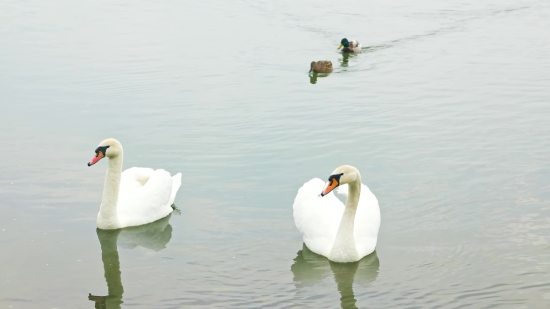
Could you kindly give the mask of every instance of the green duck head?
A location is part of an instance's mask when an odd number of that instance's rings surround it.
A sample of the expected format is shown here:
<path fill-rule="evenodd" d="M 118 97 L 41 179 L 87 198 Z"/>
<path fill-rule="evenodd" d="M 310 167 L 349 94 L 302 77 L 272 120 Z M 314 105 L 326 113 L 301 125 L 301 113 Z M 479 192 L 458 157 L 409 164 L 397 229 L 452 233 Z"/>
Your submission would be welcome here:
<path fill-rule="evenodd" d="M 343 38 L 341 41 L 341 43 L 339 47 L 337 48 L 340 49 L 343 47 L 348 48 L 349 46 L 349 42 L 347 38 Z"/>

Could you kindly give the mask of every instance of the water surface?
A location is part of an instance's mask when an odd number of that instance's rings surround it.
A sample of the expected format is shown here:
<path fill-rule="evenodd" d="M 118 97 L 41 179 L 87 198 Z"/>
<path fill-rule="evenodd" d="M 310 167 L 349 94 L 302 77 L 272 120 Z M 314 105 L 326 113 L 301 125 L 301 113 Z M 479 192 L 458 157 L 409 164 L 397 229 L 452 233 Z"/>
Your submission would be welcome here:
<path fill-rule="evenodd" d="M 0 189 L 0 307 L 5 308 L 181 308 L 546 308 L 550 300 L 550 89 L 550 18 L 550 3 L 541 0 L 469 1 L 238 1 L 230 2 L 216 0 L 188 3 L 173 1 L 97 1 L 86 3 L 56 0 L 47 2 L 10 0 L 0 3 Z M 353 265 L 337 265 L 306 250 L 292 219 L 292 203 L 299 187 L 313 177 L 327 178 L 335 166 L 353 164 L 380 203 L 382 222 L 376 253 Z M 175 202 L 180 212 L 153 226 L 104 234 L 95 228 L 106 164 L 86 165 L 99 141 L 112 136 L 124 143 L 124 167 L 143 166 L 183 173 L 183 183 Z M 315 81 L 307 74 L 311 60 L 331 60 L 336 71 Z M 365 49 L 361 55 L 344 57 L 335 51 L 343 36 L 360 41 Z"/>

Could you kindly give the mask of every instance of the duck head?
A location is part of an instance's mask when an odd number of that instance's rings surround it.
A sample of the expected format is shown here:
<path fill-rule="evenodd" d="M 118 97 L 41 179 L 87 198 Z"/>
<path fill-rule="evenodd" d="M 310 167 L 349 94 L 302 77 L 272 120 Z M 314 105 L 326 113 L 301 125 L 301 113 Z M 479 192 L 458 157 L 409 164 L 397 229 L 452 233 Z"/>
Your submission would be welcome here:
<path fill-rule="evenodd" d="M 316 62 L 314 61 L 312 61 L 310 66 L 310 70 L 309 73 L 313 72 L 314 70 L 314 66 L 315 68 Z"/>
<path fill-rule="evenodd" d="M 343 47 L 348 48 L 349 46 L 349 42 L 347 38 L 343 38 L 341 41 L 341 43 L 339 47 L 337 48 L 340 49 Z"/>

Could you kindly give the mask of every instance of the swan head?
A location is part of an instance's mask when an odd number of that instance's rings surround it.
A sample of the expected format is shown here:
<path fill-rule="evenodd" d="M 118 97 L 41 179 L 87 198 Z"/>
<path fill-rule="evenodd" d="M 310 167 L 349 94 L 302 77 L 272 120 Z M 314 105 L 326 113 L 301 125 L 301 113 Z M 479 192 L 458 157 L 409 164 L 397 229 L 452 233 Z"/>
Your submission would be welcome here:
<path fill-rule="evenodd" d="M 333 171 L 329 177 L 326 185 L 321 194 L 322 197 L 328 194 L 337 187 L 341 185 L 348 184 L 357 181 L 360 177 L 359 171 L 355 167 L 348 165 L 344 165 L 337 168 Z"/>
<path fill-rule="evenodd" d="M 95 151 L 95 156 L 89 161 L 88 166 L 93 165 L 103 158 L 106 157 L 110 158 L 114 158 L 122 154 L 122 147 L 121 143 L 117 140 L 113 138 L 102 140 L 99 144 Z"/>

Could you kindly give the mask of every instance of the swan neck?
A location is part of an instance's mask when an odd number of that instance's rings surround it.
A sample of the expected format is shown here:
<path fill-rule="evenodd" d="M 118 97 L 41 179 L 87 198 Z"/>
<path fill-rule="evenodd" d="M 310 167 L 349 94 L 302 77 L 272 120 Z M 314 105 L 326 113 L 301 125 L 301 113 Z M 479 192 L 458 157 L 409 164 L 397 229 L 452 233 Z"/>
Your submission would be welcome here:
<path fill-rule="evenodd" d="M 98 218 L 98 227 L 105 229 L 112 229 L 118 227 L 118 221 L 117 210 L 118 198 L 122 169 L 122 163 L 123 159 L 122 154 L 109 159 L 108 167 L 105 179 L 103 195 Z"/>
<path fill-rule="evenodd" d="M 346 210 L 349 209 L 353 209 L 354 213 L 357 208 L 360 196 L 361 190 L 361 181 L 359 175 L 358 177 L 359 179 L 355 181 L 348 184 L 348 195 L 345 206 Z"/>
<path fill-rule="evenodd" d="M 348 195 L 345 206 L 344 212 L 342 216 L 336 237 L 331 252 L 331 260 L 337 262 L 353 262 L 359 260 L 359 255 L 357 251 L 354 236 L 354 225 L 355 217 L 360 196 L 361 186 L 361 181 L 359 177 L 357 180 L 348 184 Z"/>

